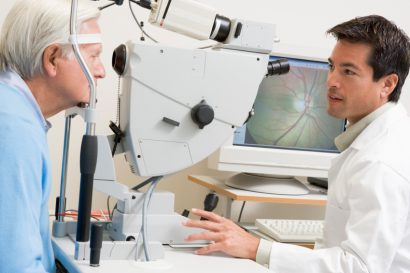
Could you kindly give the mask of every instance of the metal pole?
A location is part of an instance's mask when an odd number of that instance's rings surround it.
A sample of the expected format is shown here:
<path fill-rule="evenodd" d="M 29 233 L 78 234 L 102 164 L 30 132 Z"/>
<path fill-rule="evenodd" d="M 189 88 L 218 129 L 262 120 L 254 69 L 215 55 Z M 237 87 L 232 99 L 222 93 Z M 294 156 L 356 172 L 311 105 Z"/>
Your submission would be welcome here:
<path fill-rule="evenodd" d="M 67 180 L 67 172 L 69 145 L 70 139 L 71 123 L 72 115 L 65 117 L 65 123 L 64 142 L 63 151 L 62 168 L 61 172 L 60 189 L 60 195 L 58 211 L 58 215 L 57 219 L 59 223 L 64 221 L 65 205 L 65 196 Z"/>

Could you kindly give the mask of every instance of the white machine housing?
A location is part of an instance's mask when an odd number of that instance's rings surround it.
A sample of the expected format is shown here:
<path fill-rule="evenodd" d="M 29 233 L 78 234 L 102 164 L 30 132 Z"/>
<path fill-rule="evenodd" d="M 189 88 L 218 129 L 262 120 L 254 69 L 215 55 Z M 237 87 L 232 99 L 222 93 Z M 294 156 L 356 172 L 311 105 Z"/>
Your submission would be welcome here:
<path fill-rule="evenodd" d="M 127 160 L 135 174 L 142 176 L 155 176 L 173 173 L 195 164 L 216 150 L 231 136 L 235 127 L 241 126 L 247 118 L 256 96 L 259 85 L 266 74 L 269 58 L 275 39 L 274 27 L 268 24 L 252 23 L 265 31 L 258 34 L 271 42 L 262 48 L 260 42 L 242 44 L 232 39 L 235 49 L 228 44 L 206 49 L 181 49 L 158 44 L 150 45 L 127 42 L 127 63 L 123 80 L 123 87 L 120 99 L 120 126 L 125 134 L 123 145 Z M 201 130 L 191 119 L 191 109 L 204 100 L 214 110 L 214 120 Z M 243 29 L 243 35 L 255 28 Z M 175 125 L 165 122 L 164 118 L 173 121 Z M 243 23 L 249 25 L 251 21 Z"/>
<path fill-rule="evenodd" d="M 150 23 L 178 33 L 200 40 L 206 40 L 210 37 L 214 21 L 217 14 L 217 10 L 198 2 L 190 0 L 172 0 L 172 5 L 169 5 L 171 1 L 167 1 L 159 0 L 161 1 L 151 3 L 151 11 L 149 19 Z"/>

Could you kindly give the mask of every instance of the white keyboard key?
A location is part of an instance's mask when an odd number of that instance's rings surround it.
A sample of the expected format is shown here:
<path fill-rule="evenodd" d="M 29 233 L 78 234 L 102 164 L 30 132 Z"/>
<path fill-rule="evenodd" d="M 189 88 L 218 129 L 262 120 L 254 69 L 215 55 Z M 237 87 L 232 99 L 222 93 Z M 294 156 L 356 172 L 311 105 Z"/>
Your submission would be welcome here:
<path fill-rule="evenodd" d="M 282 242 L 314 242 L 318 239 L 323 237 L 323 221 L 317 220 L 300 220 L 278 219 L 256 219 L 255 224 L 259 231 L 260 231 L 271 237 L 277 241 Z"/>

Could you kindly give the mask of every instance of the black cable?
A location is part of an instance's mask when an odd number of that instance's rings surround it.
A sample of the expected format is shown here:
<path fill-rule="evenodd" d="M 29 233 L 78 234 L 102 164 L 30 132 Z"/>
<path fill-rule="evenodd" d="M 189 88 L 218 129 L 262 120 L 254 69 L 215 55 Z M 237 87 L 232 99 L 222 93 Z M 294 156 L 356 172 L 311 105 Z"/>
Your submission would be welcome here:
<path fill-rule="evenodd" d="M 97 8 L 100 10 L 100 11 L 104 9 L 112 6 L 116 4 L 115 2 L 113 3 L 111 3 Z"/>
<path fill-rule="evenodd" d="M 107 207 L 108 215 L 111 222 L 112 218 L 112 215 L 110 211 L 110 203 L 109 205 L 110 197 L 112 196 L 108 196 L 107 199 Z"/>
<path fill-rule="evenodd" d="M 133 17 L 138 26 L 144 35 L 146 36 L 154 42 L 157 43 L 159 42 L 157 40 L 153 38 L 144 31 L 137 18 L 132 8 L 131 2 L 135 2 L 131 0 L 128 1 L 130 10 Z"/>
<path fill-rule="evenodd" d="M 137 185 L 132 188 L 131 189 L 131 190 L 138 191 L 139 189 L 152 182 L 157 178 L 155 177 L 150 177 L 150 178 L 141 183 Z"/>
<path fill-rule="evenodd" d="M 113 211 L 116 210 L 121 213 L 124 214 L 124 212 L 119 210 L 117 207 L 118 203 L 116 203 L 113 209 Z"/>
<path fill-rule="evenodd" d="M 245 202 L 244 200 L 239 214 L 238 221 L 236 222 L 240 223 L 241 219 L 245 204 L 246 204 L 246 200 Z"/>

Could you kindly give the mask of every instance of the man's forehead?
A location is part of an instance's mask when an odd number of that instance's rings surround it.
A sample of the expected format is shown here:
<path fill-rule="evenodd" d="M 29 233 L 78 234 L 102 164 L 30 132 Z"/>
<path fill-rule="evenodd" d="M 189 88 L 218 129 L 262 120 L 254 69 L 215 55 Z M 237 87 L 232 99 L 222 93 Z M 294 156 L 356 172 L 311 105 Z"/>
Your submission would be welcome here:
<path fill-rule="evenodd" d="M 329 61 L 334 64 L 343 66 L 348 67 L 359 67 L 364 65 L 368 65 L 368 59 L 371 52 L 371 48 L 369 45 L 360 43 L 352 43 L 344 41 L 341 42 L 339 41 L 334 48 L 330 57 Z"/>
<path fill-rule="evenodd" d="M 85 44 L 81 45 L 81 48 L 89 52 L 98 53 L 98 54 L 102 52 L 103 51 L 103 47 L 101 43 L 94 43 L 92 44 Z"/>
<path fill-rule="evenodd" d="M 93 18 L 83 22 L 81 25 L 80 31 L 78 31 L 82 34 L 86 34 L 101 33 L 101 32 L 97 19 Z"/>

